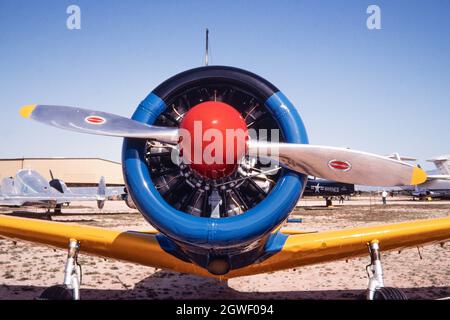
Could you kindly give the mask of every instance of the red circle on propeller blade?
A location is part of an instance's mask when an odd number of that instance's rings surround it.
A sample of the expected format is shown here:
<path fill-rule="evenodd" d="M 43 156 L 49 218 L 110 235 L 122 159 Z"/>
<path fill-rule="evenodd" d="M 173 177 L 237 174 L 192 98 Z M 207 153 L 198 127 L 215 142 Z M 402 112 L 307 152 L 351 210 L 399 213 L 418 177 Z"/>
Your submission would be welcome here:
<path fill-rule="evenodd" d="M 85 118 L 85 122 L 92 124 L 104 124 L 106 121 L 106 119 L 102 117 L 98 116 L 90 116 Z"/>
<path fill-rule="evenodd" d="M 329 167 L 335 170 L 345 172 L 349 171 L 351 169 L 351 165 L 349 162 L 345 161 L 335 160 L 331 160 L 328 164 Z"/>

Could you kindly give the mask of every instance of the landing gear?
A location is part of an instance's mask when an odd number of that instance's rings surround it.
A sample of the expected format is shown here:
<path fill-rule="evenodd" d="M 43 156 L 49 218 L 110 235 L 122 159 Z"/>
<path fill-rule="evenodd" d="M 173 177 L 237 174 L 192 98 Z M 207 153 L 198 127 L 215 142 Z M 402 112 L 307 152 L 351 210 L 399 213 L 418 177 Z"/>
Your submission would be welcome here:
<path fill-rule="evenodd" d="M 54 213 L 57 214 L 61 214 L 62 212 L 62 204 L 57 204 L 54 209 Z"/>
<path fill-rule="evenodd" d="M 366 296 L 367 300 L 407 300 L 406 296 L 401 290 L 394 288 L 388 287 L 384 287 L 384 283 L 382 266 L 380 257 L 379 244 L 380 243 L 376 240 L 370 242 L 369 247 L 369 251 L 371 262 L 366 268 L 369 280 L 368 288 Z"/>
<path fill-rule="evenodd" d="M 69 242 L 69 246 L 67 260 L 65 268 L 64 282 L 63 285 L 56 285 L 48 288 L 41 294 L 40 299 L 47 300 L 80 300 L 80 295 L 79 291 L 81 283 L 81 267 L 78 262 L 78 254 L 80 246 L 78 241 L 72 238 Z"/>
<path fill-rule="evenodd" d="M 105 200 L 97 200 L 97 205 L 98 209 L 103 209 L 105 204 Z"/>
<path fill-rule="evenodd" d="M 327 197 L 326 200 L 326 207 L 329 208 L 333 207 L 332 199 L 331 197 Z"/>

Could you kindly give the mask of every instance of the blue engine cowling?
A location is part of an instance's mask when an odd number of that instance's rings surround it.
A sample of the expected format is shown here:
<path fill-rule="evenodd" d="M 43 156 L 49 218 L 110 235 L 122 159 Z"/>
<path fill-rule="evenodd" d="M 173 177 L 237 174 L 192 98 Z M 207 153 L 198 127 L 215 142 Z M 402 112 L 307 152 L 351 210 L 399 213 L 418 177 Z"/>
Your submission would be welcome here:
<path fill-rule="evenodd" d="M 220 255 L 235 255 L 243 251 L 242 248 L 265 247 L 269 251 L 277 250 L 280 245 L 271 234 L 287 217 L 295 206 L 305 186 L 306 176 L 285 170 L 267 197 L 242 215 L 218 219 L 193 216 L 176 209 L 166 202 L 155 187 L 145 159 L 146 141 L 134 139 L 125 139 L 123 146 L 123 171 L 128 190 L 136 206 L 146 219 L 166 237 L 160 236 L 160 243 L 166 250 L 186 260 L 194 261 L 201 265 L 207 264 L 210 259 L 202 260 L 197 257 L 209 252 L 221 252 Z M 187 86 L 219 79 L 240 86 L 250 88 L 265 101 L 265 105 L 281 130 L 285 142 L 308 144 L 307 134 L 299 113 L 283 93 L 267 81 L 256 75 L 240 69 L 222 66 L 209 66 L 186 71 L 167 80 L 147 96 L 138 107 L 132 118 L 143 123 L 152 124 L 166 108 L 166 100 L 172 94 Z M 257 252 L 235 264 L 232 268 L 240 267 L 250 263 L 264 255 L 264 250 L 256 250 Z M 267 244 L 272 244 L 275 248 L 269 249 Z"/>

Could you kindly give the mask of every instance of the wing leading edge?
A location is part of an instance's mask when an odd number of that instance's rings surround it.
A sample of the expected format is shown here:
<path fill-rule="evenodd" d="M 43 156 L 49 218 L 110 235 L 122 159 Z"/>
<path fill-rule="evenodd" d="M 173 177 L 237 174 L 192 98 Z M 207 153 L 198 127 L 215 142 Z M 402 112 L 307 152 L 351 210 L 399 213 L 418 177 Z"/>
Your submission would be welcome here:
<path fill-rule="evenodd" d="M 301 234 L 290 234 L 281 251 L 263 262 L 232 272 L 229 276 L 234 277 L 275 271 L 344 259 L 368 255 L 368 243 L 378 239 L 381 251 L 397 250 L 420 245 L 445 242 L 450 239 L 450 218 L 440 218 L 436 219 L 420 220 L 399 223 L 322 232 Z"/>
<path fill-rule="evenodd" d="M 70 239 L 77 239 L 80 243 L 80 253 L 87 254 L 120 260 L 144 265 L 164 269 L 168 269 L 180 272 L 204 275 L 210 275 L 207 271 L 193 264 L 181 261 L 165 251 L 161 248 L 157 239 L 157 233 L 147 232 L 121 231 L 89 226 L 79 225 L 25 218 L 23 218 L 0 215 L 0 236 L 5 238 L 14 239 L 43 244 L 49 246 L 63 249 L 67 249 Z"/>
<path fill-rule="evenodd" d="M 450 239 L 450 218 L 422 220 L 392 224 L 313 233 L 295 234 L 289 235 L 281 251 L 262 262 L 232 271 L 223 278 L 228 278 L 282 270 L 302 266 L 367 255 L 367 243 L 374 240 L 378 240 L 382 251 L 412 247 L 425 244 L 442 242 Z M 217 277 L 210 274 L 204 269 L 194 264 L 182 261 L 163 250 L 159 244 L 156 233 L 111 230 L 102 228 L 23 218 L 0 215 L 0 236 L 7 238 L 23 240 L 66 249 L 70 238 L 80 241 L 81 253 L 89 254 L 121 260 L 153 267 L 212 277 Z"/>

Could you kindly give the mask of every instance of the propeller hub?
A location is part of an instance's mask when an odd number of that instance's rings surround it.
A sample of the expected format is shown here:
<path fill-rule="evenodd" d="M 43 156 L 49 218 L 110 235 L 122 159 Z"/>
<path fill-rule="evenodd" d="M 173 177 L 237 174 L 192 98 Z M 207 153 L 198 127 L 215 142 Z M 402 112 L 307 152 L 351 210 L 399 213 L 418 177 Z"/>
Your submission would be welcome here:
<path fill-rule="evenodd" d="M 240 113 L 233 107 L 225 103 L 217 101 L 208 101 L 199 104 L 190 109 L 184 116 L 180 126 L 180 143 L 181 155 L 186 163 L 196 172 L 202 176 L 211 179 L 217 179 L 226 177 L 230 175 L 237 169 L 240 162 L 245 155 L 248 136 L 248 132 L 246 123 Z"/>

